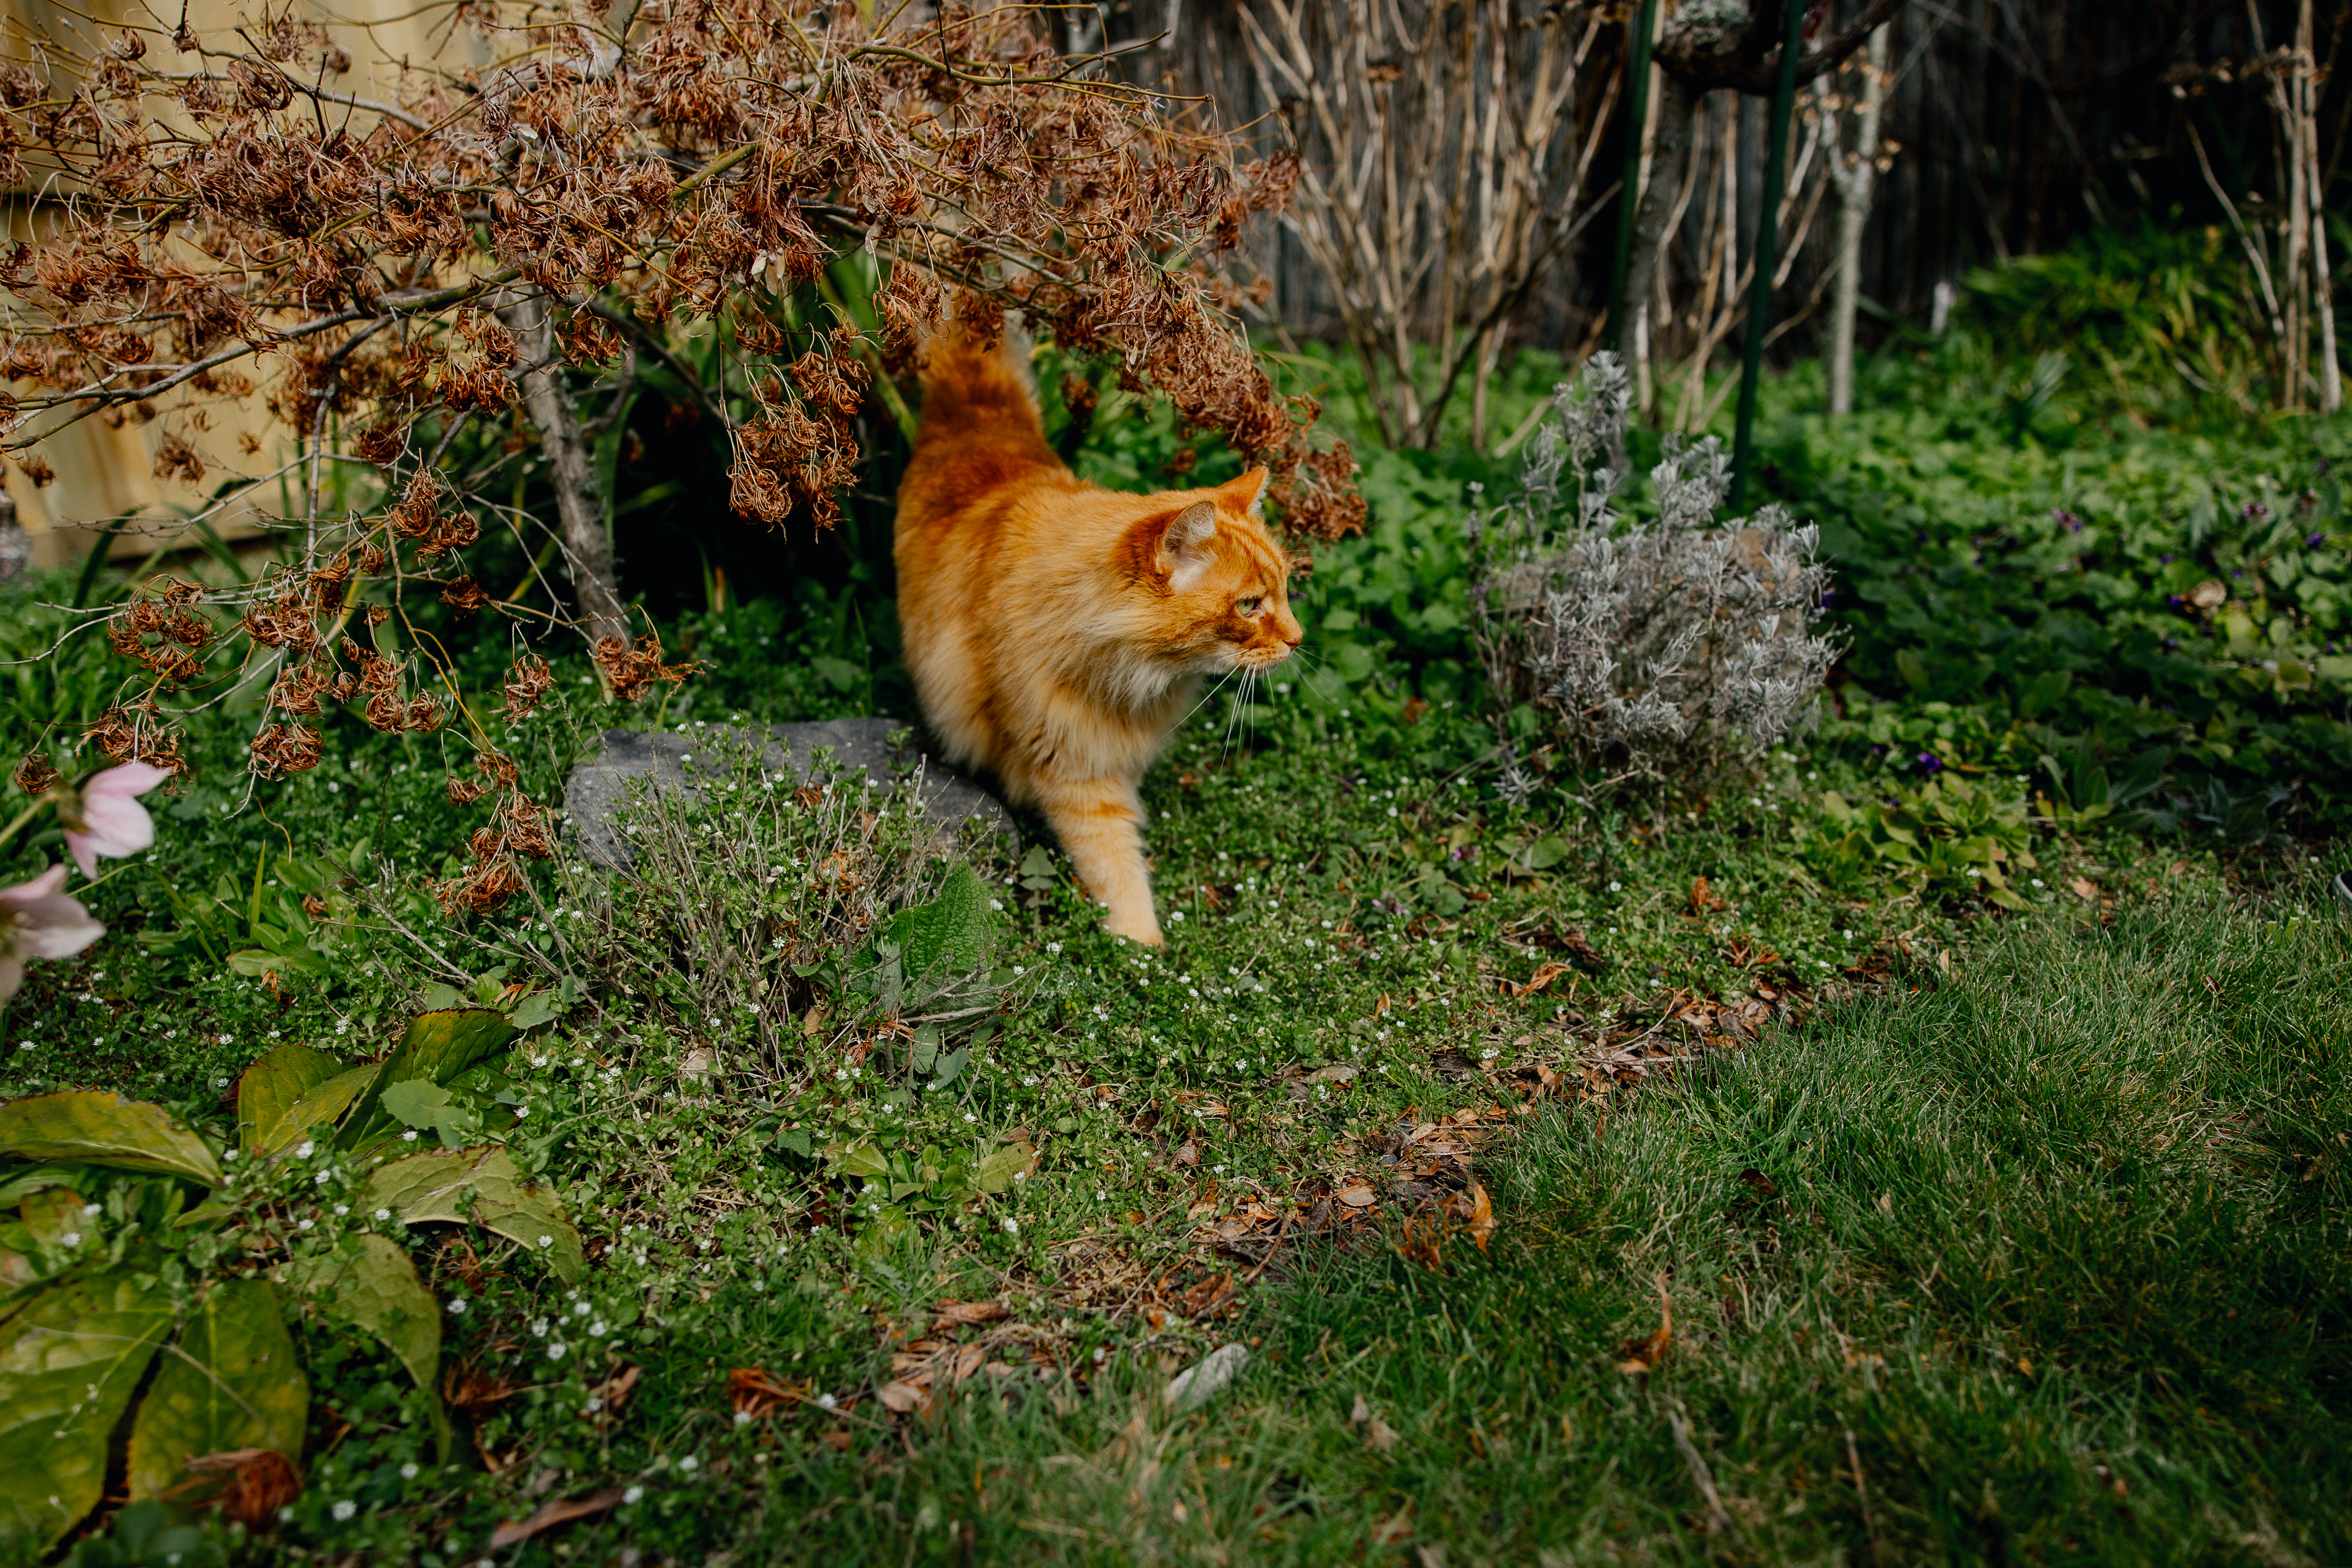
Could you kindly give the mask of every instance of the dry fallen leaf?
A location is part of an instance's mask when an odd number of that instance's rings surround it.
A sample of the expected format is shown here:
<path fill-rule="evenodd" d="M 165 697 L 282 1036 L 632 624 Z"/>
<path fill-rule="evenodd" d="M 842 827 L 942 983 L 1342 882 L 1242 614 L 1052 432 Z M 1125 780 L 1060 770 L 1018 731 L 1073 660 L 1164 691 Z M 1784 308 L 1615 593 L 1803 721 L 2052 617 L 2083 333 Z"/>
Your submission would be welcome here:
<path fill-rule="evenodd" d="M 908 1383 L 894 1380 L 883 1384 L 877 1392 L 877 1397 L 885 1407 L 896 1414 L 908 1414 L 925 1403 L 927 1397 L 923 1390 Z"/>
<path fill-rule="evenodd" d="M 1376 1449 L 1384 1453 L 1390 1450 L 1397 1440 L 1397 1435 L 1370 1406 L 1360 1394 L 1356 1396 L 1350 1419 L 1352 1424 L 1362 1429 L 1367 1442 Z"/>
<path fill-rule="evenodd" d="M 778 1381 L 761 1368 L 736 1368 L 730 1373 L 728 1386 L 730 1405 L 734 1411 L 759 1418 L 803 1395 L 794 1385 Z M 632 1375 L 628 1382 L 633 1386 L 635 1380 Z"/>
<path fill-rule="evenodd" d="M 1474 1182 L 1469 1189 L 1473 1203 L 1466 1228 L 1471 1238 L 1483 1253 L 1486 1252 L 1488 1240 L 1498 1226 L 1494 1217 L 1489 1195 L 1482 1184 Z"/>
<path fill-rule="evenodd" d="M 1369 1185 L 1359 1183 L 1342 1188 L 1335 1194 L 1339 1202 L 1352 1208 L 1363 1208 L 1374 1204 L 1376 1194 Z"/>
<path fill-rule="evenodd" d="M 1629 1375 L 1649 1372 L 1663 1361 L 1672 1343 L 1673 1325 L 1671 1300 L 1667 1293 L 1664 1277 L 1661 1273 L 1656 1281 L 1661 1298 L 1662 1321 L 1658 1330 L 1651 1335 L 1630 1340 L 1619 1347 L 1618 1371 Z"/>
<path fill-rule="evenodd" d="M 972 1375 L 987 1359 L 987 1350 L 979 1344 L 962 1346 L 957 1352 L 950 1374 L 952 1381 L 960 1383 Z"/>
<path fill-rule="evenodd" d="M 188 1509 L 219 1505 L 226 1517 L 258 1530 L 300 1493 L 302 1483 L 299 1472 L 285 1456 L 269 1448 L 249 1447 L 191 1458 L 185 1467 L 194 1479 L 173 1488 L 164 1500 Z"/>
<path fill-rule="evenodd" d="M 1010 1309 L 1001 1302 L 991 1300 L 970 1302 L 946 1300 L 940 1303 L 938 1310 L 938 1324 L 942 1327 L 951 1324 L 979 1324 L 998 1321 L 1011 1316 Z"/>
<path fill-rule="evenodd" d="M 1501 982 L 1501 987 L 1506 994 L 1517 997 L 1524 997 L 1541 991 L 1559 976 L 1570 973 L 1570 965 L 1550 961 L 1538 967 L 1528 982 L 1521 984 L 1506 979 Z"/>
<path fill-rule="evenodd" d="M 576 1501 L 552 1501 L 542 1506 L 526 1520 L 499 1524 L 492 1532 L 489 1544 L 494 1551 L 527 1540 L 556 1525 L 609 1510 L 620 1502 L 623 1493 L 617 1489 L 609 1489 Z"/>
<path fill-rule="evenodd" d="M 2069 881 L 2068 886 L 2077 896 L 2086 900 L 2094 900 L 2099 896 L 2100 890 L 2095 884 L 2084 878 L 2075 878 Z"/>

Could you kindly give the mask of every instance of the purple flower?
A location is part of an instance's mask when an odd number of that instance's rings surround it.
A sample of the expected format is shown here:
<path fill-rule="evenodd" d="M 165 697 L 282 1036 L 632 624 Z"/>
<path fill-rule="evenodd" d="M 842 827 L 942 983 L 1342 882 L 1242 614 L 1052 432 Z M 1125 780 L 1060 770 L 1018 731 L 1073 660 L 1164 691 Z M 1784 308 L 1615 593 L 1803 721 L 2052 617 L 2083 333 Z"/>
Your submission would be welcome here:
<path fill-rule="evenodd" d="M 2315 532 L 2307 536 L 2306 542 L 2307 545 L 2314 548 L 2319 547 L 2324 542 L 2326 536 L 2321 532 Z"/>
<path fill-rule="evenodd" d="M 2258 500 L 2250 502 L 2241 509 L 2239 515 L 2242 521 L 2249 521 L 2270 517 L 2271 513 L 2266 504 Z"/>
<path fill-rule="evenodd" d="M 67 873 L 63 865 L 53 865 L 38 877 L 14 888 L 0 890 L 0 1002 L 13 996 L 22 984 L 25 959 L 32 958 L 63 958 L 83 950 L 105 932 L 105 926 L 90 918 L 81 902 L 61 892 Z"/>
<path fill-rule="evenodd" d="M 2071 531 L 2079 533 L 2083 527 L 2082 519 L 2076 514 L 2063 508 L 2053 509 L 2052 515 L 2054 520 L 2066 525 Z"/>
<path fill-rule="evenodd" d="M 95 879 L 98 858 L 123 858 L 150 848 L 154 839 L 152 820 L 135 797 L 171 778 L 170 771 L 135 761 L 103 772 L 83 785 L 77 805 L 64 812 L 68 850 L 86 879 Z"/>
<path fill-rule="evenodd" d="M 1921 771 L 1931 774 L 1941 772 L 1945 764 L 1932 752 L 1923 752 L 1918 753 L 1916 761 Z"/>
<path fill-rule="evenodd" d="M 2169 563 L 2174 561 L 2176 557 L 2174 552 L 2166 552 L 2160 558 L 2160 563 Z"/>

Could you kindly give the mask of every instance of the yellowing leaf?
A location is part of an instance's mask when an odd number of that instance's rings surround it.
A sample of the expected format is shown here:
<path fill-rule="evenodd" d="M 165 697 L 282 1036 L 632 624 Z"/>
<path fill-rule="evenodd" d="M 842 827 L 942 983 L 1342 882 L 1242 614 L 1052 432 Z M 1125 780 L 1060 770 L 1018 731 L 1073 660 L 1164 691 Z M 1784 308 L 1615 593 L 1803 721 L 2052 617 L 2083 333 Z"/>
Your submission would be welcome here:
<path fill-rule="evenodd" d="M 273 1156 L 296 1144 L 306 1133 L 338 1120 L 375 1081 L 382 1069 L 380 1064 L 369 1063 L 350 1068 L 300 1094 L 251 1148 L 256 1154 Z"/>
<path fill-rule="evenodd" d="M 299 1462 L 303 1446 L 310 1388 L 281 1313 L 278 1290 L 265 1280 L 232 1279 L 216 1282 L 191 1310 L 173 1352 L 165 1355 L 135 1417 L 129 1448 L 129 1487 L 133 1501 L 158 1498 L 187 1478 L 188 1460 L 246 1448 L 268 1448 Z"/>
<path fill-rule="evenodd" d="M 887 1157 L 871 1141 L 838 1142 L 826 1147 L 824 1152 L 832 1170 L 840 1174 L 877 1178 L 887 1176 L 889 1170 Z"/>
<path fill-rule="evenodd" d="M 17 1100 L 0 1106 L 0 1153 L 33 1160 L 69 1161 L 184 1176 L 215 1187 L 222 1184 L 221 1172 L 209 1148 L 194 1133 L 175 1124 L 161 1106 L 125 1100 L 109 1091 L 73 1091 Z"/>
<path fill-rule="evenodd" d="M 239 1146 L 256 1151 L 277 1146 L 276 1134 L 278 1125 L 306 1093 L 331 1080 L 344 1070 L 340 1061 L 326 1053 L 298 1042 L 285 1042 L 264 1054 L 247 1068 L 237 1082 L 236 1099 Z"/>
<path fill-rule="evenodd" d="M 74 1279 L 47 1289 L 0 1327 L 0 1542 L 28 1556 L 46 1551 L 96 1505 L 104 1483 L 109 1437 L 173 1321 L 169 1295 L 159 1289 L 142 1289 L 127 1272 Z"/>
<path fill-rule="evenodd" d="M 1036 1162 L 1035 1150 L 1027 1141 L 1017 1141 L 996 1149 L 980 1161 L 974 1174 L 982 1192 L 993 1194 L 1007 1192 L 1017 1177 L 1033 1169 Z"/>
<path fill-rule="evenodd" d="M 438 1303 L 421 1280 L 407 1252 L 388 1237 L 368 1232 L 347 1236 L 335 1251 L 297 1260 L 288 1270 L 288 1283 L 307 1295 L 322 1311 L 374 1335 L 391 1350 L 421 1389 L 437 1391 L 442 1333 Z"/>
<path fill-rule="evenodd" d="M 526 1251 L 541 1258 L 566 1283 L 576 1283 L 585 1267 L 580 1239 L 551 1186 L 526 1182 L 518 1172 L 509 1152 L 501 1146 L 421 1153 L 384 1164 L 371 1173 L 361 1193 L 361 1206 L 389 1208 L 404 1222 L 468 1221 L 519 1243 Z"/>

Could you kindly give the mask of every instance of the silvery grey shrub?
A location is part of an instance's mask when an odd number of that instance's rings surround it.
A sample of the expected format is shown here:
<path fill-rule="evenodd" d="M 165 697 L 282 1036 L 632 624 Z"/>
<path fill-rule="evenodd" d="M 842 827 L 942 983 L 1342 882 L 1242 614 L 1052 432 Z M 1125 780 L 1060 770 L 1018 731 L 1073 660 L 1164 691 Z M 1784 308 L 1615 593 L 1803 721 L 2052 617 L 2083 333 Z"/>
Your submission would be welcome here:
<path fill-rule="evenodd" d="M 1556 392 L 1557 416 L 1531 438 L 1517 495 L 1472 517 L 1474 633 L 1490 681 L 1507 709 L 1528 704 L 1574 765 L 1636 778 L 1697 780 L 1750 762 L 1809 721 L 1838 643 L 1819 630 L 1831 570 L 1816 559 L 1818 531 L 1769 504 L 1748 519 L 1716 520 L 1729 484 L 1729 459 L 1716 437 L 1693 443 L 1671 435 L 1651 479 L 1656 521 L 1631 521 L 1616 510 L 1631 397 L 1622 362 L 1603 352 Z M 1507 795 L 1533 787 L 1509 738 L 1507 720 L 1503 780 Z"/>

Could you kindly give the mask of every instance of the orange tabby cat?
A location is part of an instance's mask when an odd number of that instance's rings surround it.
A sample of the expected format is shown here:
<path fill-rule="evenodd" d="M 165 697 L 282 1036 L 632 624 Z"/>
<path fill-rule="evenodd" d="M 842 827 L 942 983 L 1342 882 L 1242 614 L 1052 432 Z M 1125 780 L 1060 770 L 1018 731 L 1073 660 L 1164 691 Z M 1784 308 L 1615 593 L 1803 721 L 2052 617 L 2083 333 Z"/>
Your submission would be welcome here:
<path fill-rule="evenodd" d="M 1287 658 L 1303 636 L 1286 601 L 1287 560 L 1258 517 L 1266 472 L 1261 468 L 1216 489 L 1129 495 L 1079 482 L 1045 441 L 1021 356 L 956 328 L 926 345 L 920 431 L 899 491 L 895 549 L 906 655 L 929 728 L 950 761 L 992 771 L 1012 801 L 1042 809 L 1090 897 L 1108 907 L 1107 930 L 1153 945 L 1161 941 L 1142 843 L 1139 783 L 1208 674 L 1265 669 Z"/>

